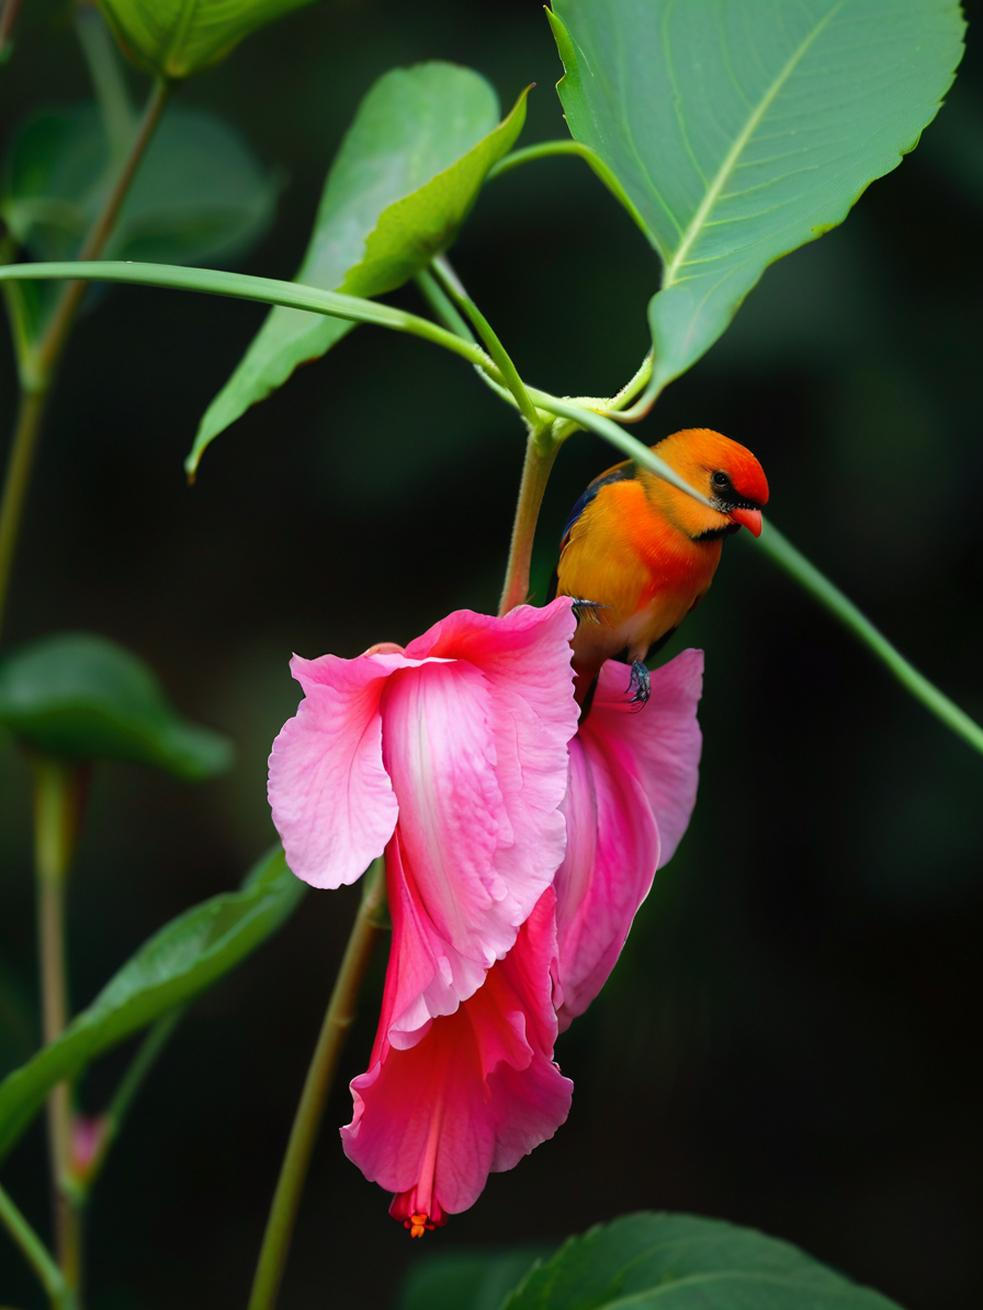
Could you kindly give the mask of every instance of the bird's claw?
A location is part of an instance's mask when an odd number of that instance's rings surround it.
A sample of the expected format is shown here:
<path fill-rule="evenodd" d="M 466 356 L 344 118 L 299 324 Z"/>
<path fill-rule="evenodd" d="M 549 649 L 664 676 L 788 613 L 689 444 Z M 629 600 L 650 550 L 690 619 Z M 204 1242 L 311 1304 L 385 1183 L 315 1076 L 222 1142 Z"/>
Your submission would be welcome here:
<path fill-rule="evenodd" d="M 627 691 L 631 693 L 631 703 L 644 705 L 649 700 L 651 691 L 651 682 L 650 673 L 643 660 L 633 660 L 631 667 L 631 674 Z"/>
<path fill-rule="evenodd" d="M 605 607 L 602 603 L 578 597 L 571 597 L 573 614 L 579 623 L 583 619 L 596 623 L 600 623 L 599 611 Z"/>

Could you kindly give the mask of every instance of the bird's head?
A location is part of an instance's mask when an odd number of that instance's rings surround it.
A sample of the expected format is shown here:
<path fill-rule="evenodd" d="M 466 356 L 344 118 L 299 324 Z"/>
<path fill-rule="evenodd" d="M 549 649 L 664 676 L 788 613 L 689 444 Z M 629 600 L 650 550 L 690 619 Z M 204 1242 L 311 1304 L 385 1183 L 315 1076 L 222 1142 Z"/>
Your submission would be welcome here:
<path fill-rule="evenodd" d="M 760 535 L 762 524 L 761 510 L 770 498 L 767 478 L 757 458 L 742 445 L 711 429 L 686 429 L 675 433 L 653 446 L 652 450 L 711 504 L 707 507 L 655 475 L 646 477 L 647 490 L 677 526 L 695 540 L 713 540 L 745 527 L 755 536 Z"/>

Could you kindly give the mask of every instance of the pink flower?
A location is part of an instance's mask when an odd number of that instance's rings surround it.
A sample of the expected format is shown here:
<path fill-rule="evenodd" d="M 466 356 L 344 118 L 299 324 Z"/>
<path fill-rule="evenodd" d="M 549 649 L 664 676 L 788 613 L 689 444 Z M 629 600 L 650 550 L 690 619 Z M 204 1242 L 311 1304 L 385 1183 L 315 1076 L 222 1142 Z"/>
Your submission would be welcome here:
<path fill-rule="evenodd" d="M 368 1071 L 353 1080 L 354 1118 L 341 1132 L 345 1151 L 367 1176 L 395 1194 L 390 1211 L 417 1237 L 475 1202 L 491 1172 L 505 1170 L 554 1133 L 569 1111 L 572 1087 L 552 1059 L 557 1031 L 588 1006 L 615 964 L 638 907 L 686 828 L 695 798 L 700 739 L 695 714 L 703 668 L 700 652 L 688 651 L 652 674 L 650 702 L 641 709 L 628 701 L 624 665 L 605 665 L 591 711 L 578 730 L 568 646 L 574 623 L 568 599 L 541 610 L 523 606 L 498 620 L 464 611 L 451 615 L 404 649 L 377 646 L 357 659 L 294 660 L 291 665 L 306 698 L 275 741 L 270 761 L 270 800 L 291 869 L 318 887 L 350 884 L 385 846 L 392 940 L 381 1014 Z"/>
<path fill-rule="evenodd" d="M 399 850 L 405 908 L 401 966 L 386 1038 L 394 1046 L 412 1046 L 433 1017 L 451 1014 L 482 985 L 489 966 L 506 955 L 563 858 L 566 826 L 560 809 L 566 786 L 568 744 L 576 729 L 569 642 L 575 625 L 570 602 L 564 597 L 543 610 L 522 605 L 501 619 L 459 610 L 405 647 L 378 649 L 350 661 L 329 655 L 311 661 L 295 656 L 290 668 L 306 694 L 295 717 L 288 721 L 272 745 L 268 795 L 290 868 L 313 886 L 331 888 L 354 882 L 392 840 Z"/>

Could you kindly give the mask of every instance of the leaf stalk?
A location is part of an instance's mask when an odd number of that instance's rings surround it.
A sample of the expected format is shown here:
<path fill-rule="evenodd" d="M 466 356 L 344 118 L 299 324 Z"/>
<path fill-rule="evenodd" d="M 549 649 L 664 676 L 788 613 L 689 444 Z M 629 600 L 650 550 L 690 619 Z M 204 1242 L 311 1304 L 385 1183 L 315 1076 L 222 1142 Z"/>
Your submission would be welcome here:
<path fill-rule="evenodd" d="M 328 1096 L 331 1090 L 344 1044 L 355 1016 L 357 998 L 375 946 L 382 933 L 386 899 L 384 861 L 376 860 L 365 875 L 363 895 L 333 988 L 296 1111 L 266 1225 L 247 1310 L 274 1310 L 285 1267 L 302 1193 Z"/>

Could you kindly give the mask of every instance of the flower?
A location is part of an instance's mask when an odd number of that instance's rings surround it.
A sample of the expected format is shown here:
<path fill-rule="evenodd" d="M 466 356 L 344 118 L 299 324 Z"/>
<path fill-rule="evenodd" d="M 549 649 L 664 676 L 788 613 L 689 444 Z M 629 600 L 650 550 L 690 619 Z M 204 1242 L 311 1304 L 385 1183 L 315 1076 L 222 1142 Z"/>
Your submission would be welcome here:
<path fill-rule="evenodd" d="M 501 619 L 458 610 L 404 648 L 376 648 L 354 659 L 293 657 L 291 671 L 304 690 L 304 700 L 272 744 L 268 796 L 289 866 L 297 876 L 320 888 L 352 883 L 385 847 L 398 848 L 405 908 L 399 977 L 387 1036 L 393 1046 L 412 1046 L 432 1018 L 452 1013 L 483 984 L 487 969 L 511 949 L 518 932 L 549 885 L 565 851 L 565 822 L 560 809 L 566 788 L 568 744 L 577 727 L 569 642 L 575 623 L 570 601 L 562 597 L 544 610 L 522 605 Z"/>
<path fill-rule="evenodd" d="M 476 1202 L 491 1172 L 505 1170 L 554 1133 L 569 1113 L 572 1085 L 553 1061 L 556 1034 L 591 1003 L 617 961 L 637 909 L 685 831 L 695 800 L 700 743 L 696 714 L 702 674 L 702 653 L 688 650 L 652 674 L 650 699 L 640 708 L 629 700 L 623 664 L 603 666 L 591 711 L 578 728 L 570 664 L 571 606 L 564 597 L 543 610 L 522 606 L 499 619 L 460 610 L 406 647 L 378 646 L 352 661 L 329 656 L 291 662 L 306 698 L 276 740 L 270 760 L 270 800 L 291 869 L 318 887 L 352 882 L 384 847 L 393 931 L 381 1014 L 367 1072 L 352 1080 L 353 1118 L 341 1131 L 344 1149 L 365 1175 L 394 1194 L 390 1211 L 416 1238 Z"/>

